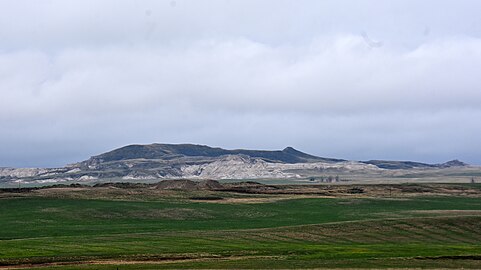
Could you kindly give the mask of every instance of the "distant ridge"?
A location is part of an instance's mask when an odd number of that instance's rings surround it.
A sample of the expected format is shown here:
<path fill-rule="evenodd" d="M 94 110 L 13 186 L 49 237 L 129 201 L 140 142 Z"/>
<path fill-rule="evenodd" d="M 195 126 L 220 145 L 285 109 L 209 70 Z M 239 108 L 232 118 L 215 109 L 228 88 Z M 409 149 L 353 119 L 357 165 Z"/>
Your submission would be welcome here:
<path fill-rule="evenodd" d="M 376 160 L 372 160 L 368 161 L 362 161 L 362 163 L 374 165 L 380 168 L 385 169 L 402 169 L 425 168 L 439 168 L 458 167 L 467 166 L 467 164 L 458 160 L 454 160 L 439 164 L 430 164 L 417 162 L 407 161 L 396 161 Z"/>
<path fill-rule="evenodd" d="M 323 162 L 341 162 L 346 160 L 339 159 L 318 157 L 301 152 L 291 147 L 287 147 L 282 150 L 269 151 L 265 150 L 247 150 L 241 149 L 229 150 L 211 147 L 205 145 L 185 144 L 159 144 L 140 145 L 130 145 L 113 150 L 103 154 L 92 157 L 90 161 L 103 162 L 109 162 L 133 159 L 156 159 L 169 160 L 182 157 L 204 157 L 215 158 L 227 155 L 244 155 L 253 158 L 259 158 L 269 162 L 298 163 Z"/>
<path fill-rule="evenodd" d="M 339 176 L 359 175 L 368 179 L 382 175 L 393 177 L 391 170 L 397 170 L 396 175 L 412 175 L 413 171 L 424 171 L 430 169 L 430 173 L 437 173 L 446 168 L 473 169 L 459 160 L 454 160 L 440 164 L 431 164 L 409 161 L 388 161 L 384 160 L 350 161 L 341 159 L 320 157 L 302 152 L 291 147 L 287 147 L 282 150 L 255 150 L 237 149 L 231 150 L 203 145 L 189 144 L 163 144 L 156 143 L 144 145 L 135 144 L 126 146 L 101 154 L 92 157 L 87 160 L 72 164 L 59 168 L 0 168 L 0 183 L 58 183 L 65 182 L 100 183 L 113 180 L 129 181 L 143 181 L 157 179 L 173 180 L 182 182 L 166 182 L 158 187 L 168 189 L 180 186 L 192 189 L 204 189 L 206 184 L 209 188 L 220 188 L 213 182 L 194 183 L 185 180 L 248 179 L 302 179 L 310 181 L 333 182 L 341 181 Z"/>

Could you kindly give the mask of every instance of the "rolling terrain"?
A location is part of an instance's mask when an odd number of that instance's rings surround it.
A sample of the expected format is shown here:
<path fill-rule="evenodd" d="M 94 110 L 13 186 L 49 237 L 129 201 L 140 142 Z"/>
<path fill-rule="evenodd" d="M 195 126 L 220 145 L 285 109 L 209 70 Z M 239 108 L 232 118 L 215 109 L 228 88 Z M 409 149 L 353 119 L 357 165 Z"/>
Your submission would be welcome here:
<path fill-rule="evenodd" d="M 481 185 L 475 184 L 334 185 L 280 185 L 270 186 L 253 182 L 221 183 L 214 181 L 199 181 L 175 180 L 149 184 L 115 183 L 99 184 L 95 187 L 76 185 L 21 189 L 0 189 L 0 269 L 187 269 L 233 268 L 237 269 L 282 268 L 467 268 L 479 269 L 481 265 Z"/>

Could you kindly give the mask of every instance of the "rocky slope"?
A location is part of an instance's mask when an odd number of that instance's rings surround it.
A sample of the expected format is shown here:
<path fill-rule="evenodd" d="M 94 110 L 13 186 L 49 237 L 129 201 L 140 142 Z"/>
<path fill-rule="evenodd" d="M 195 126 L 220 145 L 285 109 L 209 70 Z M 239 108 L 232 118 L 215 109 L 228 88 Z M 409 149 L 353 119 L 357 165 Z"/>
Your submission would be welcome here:
<path fill-rule="evenodd" d="M 306 154 L 291 147 L 288 147 L 281 151 L 244 150 L 243 149 L 229 150 L 201 145 L 185 144 L 152 144 L 148 145 L 129 145 L 91 158 L 83 164 L 89 165 L 110 162 L 138 159 L 165 160 L 171 160 L 179 158 L 184 158 L 191 157 L 196 158 L 200 157 L 207 158 L 217 158 L 229 155 L 242 155 L 254 158 L 258 158 L 270 162 L 296 163 L 317 162 L 339 162 L 345 160 L 328 158 L 323 158 Z"/>
<path fill-rule="evenodd" d="M 241 150 L 229 150 L 200 145 L 184 144 L 151 144 L 149 145 L 130 145 L 102 154 L 94 156 L 87 160 L 61 168 L 41 169 L 31 169 L 0 168 L 0 182 L 27 182 L 44 183 L 70 181 L 79 181 L 83 182 L 100 181 L 107 179 L 135 180 L 150 179 L 247 179 L 290 178 L 307 178 L 312 176 L 354 173 L 377 173 L 386 170 L 408 169 L 417 168 L 423 169 L 442 168 L 467 165 L 458 161 L 452 161 L 442 164 L 429 164 L 399 161 L 381 161 L 377 160 L 361 162 L 319 157 L 307 154 L 290 147 L 277 151 Z M 328 181 L 334 181 L 333 177 Z"/>

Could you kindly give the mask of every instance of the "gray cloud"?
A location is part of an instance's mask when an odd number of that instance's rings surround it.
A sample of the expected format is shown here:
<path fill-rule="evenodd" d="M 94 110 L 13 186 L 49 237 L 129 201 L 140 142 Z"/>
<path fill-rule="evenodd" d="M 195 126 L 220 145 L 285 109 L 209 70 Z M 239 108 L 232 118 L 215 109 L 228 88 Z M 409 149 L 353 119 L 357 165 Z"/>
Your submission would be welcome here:
<path fill-rule="evenodd" d="M 130 143 L 168 142 L 193 142 L 233 148 L 259 148 L 274 149 L 292 145 L 318 155 L 357 159 L 385 158 L 394 159 L 410 159 L 433 162 L 456 158 L 481 164 L 477 153 L 481 148 L 477 138 L 481 128 L 475 121 L 481 116 L 481 87 L 477 74 L 481 67 L 481 23 L 474 11 L 481 6 L 477 1 L 398 1 L 394 2 L 372 1 L 341 2 L 337 1 L 178 1 L 174 5 L 169 1 L 4 1 L 0 2 L 0 61 L 0 166 L 57 166 L 87 158 L 91 155 Z M 383 46 L 371 46 L 365 36 L 371 41 L 382 41 Z M 348 3 L 353 6 L 351 11 L 342 7 Z"/>

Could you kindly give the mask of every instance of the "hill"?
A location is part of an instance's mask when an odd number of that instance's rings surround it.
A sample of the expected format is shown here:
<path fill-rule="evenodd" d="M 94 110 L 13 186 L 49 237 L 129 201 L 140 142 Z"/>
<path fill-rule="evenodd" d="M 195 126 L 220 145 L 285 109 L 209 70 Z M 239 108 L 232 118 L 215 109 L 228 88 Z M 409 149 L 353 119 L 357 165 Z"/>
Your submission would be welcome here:
<path fill-rule="evenodd" d="M 128 145 L 108 152 L 93 156 L 87 160 L 59 168 L 28 169 L 0 168 L 0 183 L 34 183 L 38 184 L 71 182 L 94 183 L 100 183 L 108 181 L 139 181 L 153 179 L 297 179 L 313 182 L 329 182 L 350 181 L 349 179 L 376 181 L 380 179 L 430 178 L 439 176 L 441 171 L 452 179 L 457 176 L 465 178 L 471 176 L 467 173 L 481 174 L 479 169 L 473 168 L 462 162 L 455 160 L 440 164 L 430 164 L 408 161 L 387 161 L 383 160 L 357 161 L 350 161 L 341 159 L 320 157 L 308 154 L 290 147 L 275 151 L 237 149 L 231 150 L 203 145 L 187 144 L 163 144 L 156 143 L 145 145 Z M 453 172 L 450 168 L 461 168 Z M 472 171 L 467 172 L 464 167 Z"/>
<path fill-rule="evenodd" d="M 458 160 L 454 160 L 439 164 L 430 164 L 417 162 L 407 161 L 397 161 L 375 160 L 371 160 L 369 161 L 363 161 L 363 163 L 370 164 L 374 165 L 380 168 L 387 169 L 402 169 L 425 168 L 439 168 L 460 167 L 469 165 Z"/>
<path fill-rule="evenodd" d="M 90 163 L 103 162 L 108 162 L 135 159 L 154 159 L 171 160 L 176 158 L 189 157 L 194 157 L 215 158 L 228 155 L 244 155 L 253 158 L 259 158 L 269 162 L 299 163 L 318 162 L 337 162 L 346 161 L 341 159 L 325 158 L 310 155 L 297 150 L 291 147 L 287 147 L 281 151 L 249 150 L 240 149 L 232 150 L 228 150 L 220 148 L 215 148 L 203 145 L 185 144 L 151 144 L 147 145 L 131 145 L 119 148 L 103 154 L 90 158 Z"/>

